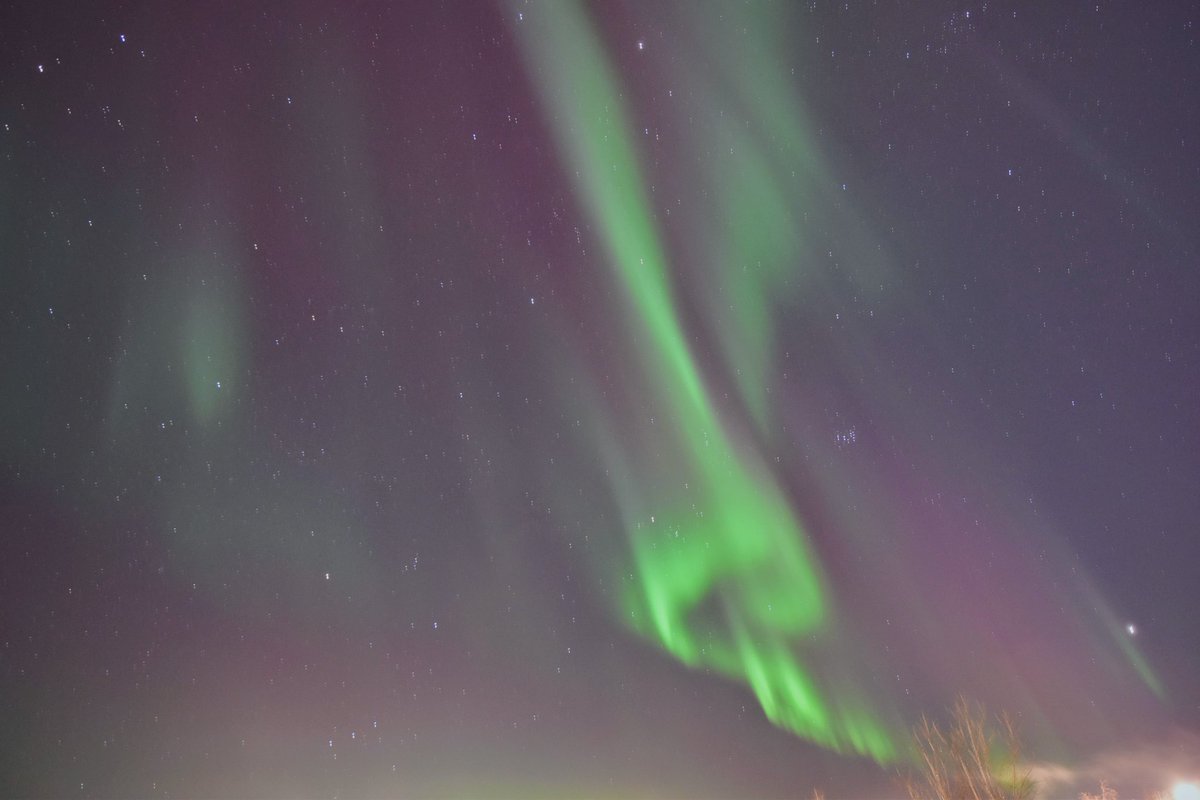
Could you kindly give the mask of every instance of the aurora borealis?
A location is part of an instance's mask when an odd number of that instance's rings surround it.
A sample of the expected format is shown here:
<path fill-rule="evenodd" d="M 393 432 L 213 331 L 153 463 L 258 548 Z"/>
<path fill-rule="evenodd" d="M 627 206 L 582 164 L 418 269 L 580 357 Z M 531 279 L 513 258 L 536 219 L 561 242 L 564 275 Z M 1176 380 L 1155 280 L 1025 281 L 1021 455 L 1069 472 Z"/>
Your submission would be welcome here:
<path fill-rule="evenodd" d="M 892 797 L 913 723 L 964 694 L 1013 713 L 1043 774 L 1086 776 L 1125 753 L 1169 753 L 1123 786 L 1123 796 L 1200 775 L 1164 774 L 1200 756 L 1200 627 L 1197 623 L 1200 277 L 1195 268 L 1200 197 L 1194 10 L 1119 3 L 1038 9 L 1012 4 L 491 1 L 454 3 L 163 4 L 65 12 L 26 2 L 0 10 L 0 296 L 4 296 L 0 548 L 0 795 L 71 797 L 806 797 Z"/>
<path fill-rule="evenodd" d="M 823 691 L 793 652 L 794 640 L 819 633 L 829 625 L 823 577 L 806 535 L 768 469 L 750 447 L 736 448 L 733 436 L 716 411 L 687 340 L 672 290 L 665 252 L 655 231 L 630 139 L 632 130 L 604 57 L 581 8 L 565 3 L 548 5 L 517 30 L 528 39 L 535 73 L 543 78 L 568 163 L 579 165 L 580 191 L 601 235 L 607 257 L 617 272 L 632 324 L 642 341 L 637 350 L 649 396 L 668 438 L 646 430 L 636 440 L 660 447 L 645 464 L 632 464 L 615 424 L 601 431 L 597 445 L 610 451 L 608 467 L 631 543 L 639 583 L 622 602 L 634 627 L 644 629 L 685 664 L 712 668 L 747 681 L 771 720 L 827 746 L 868 754 L 884 761 L 895 756 L 895 747 L 878 725 L 858 712 L 831 712 Z M 739 305 L 753 309 L 765 304 L 754 292 L 762 262 L 756 263 L 751 277 L 733 276 L 742 284 L 733 292 Z M 761 180 L 740 199 L 769 208 L 778 199 L 770 180 L 750 172 Z M 753 256 L 758 225 L 750 220 L 739 235 L 751 241 L 741 260 Z M 702 605 L 714 593 L 719 607 L 704 615 Z M 667 510 L 661 524 L 650 511 L 657 503 Z M 689 477 L 682 487 L 669 473 Z"/>

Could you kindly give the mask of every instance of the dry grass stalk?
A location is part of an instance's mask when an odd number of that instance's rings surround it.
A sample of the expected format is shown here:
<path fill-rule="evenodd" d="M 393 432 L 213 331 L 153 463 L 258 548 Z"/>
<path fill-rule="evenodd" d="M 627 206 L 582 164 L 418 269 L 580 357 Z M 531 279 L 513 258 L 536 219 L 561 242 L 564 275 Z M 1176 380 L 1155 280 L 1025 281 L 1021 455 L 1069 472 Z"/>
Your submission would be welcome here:
<path fill-rule="evenodd" d="M 1117 792 L 1105 782 L 1101 780 L 1100 787 L 1100 795 L 1095 795 L 1085 792 L 1080 794 L 1080 800 L 1118 800 Z"/>
<path fill-rule="evenodd" d="M 1021 745 L 1012 722 L 1006 715 L 998 719 L 1001 741 L 997 742 L 983 707 L 974 705 L 961 696 L 955 704 L 950 725 L 946 730 L 924 717 L 912 736 L 922 763 L 918 775 L 908 775 L 902 781 L 911 800 L 1028 800 L 1033 797 L 1034 783 L 1020 766 Z"/>
<path fill-rule="evenodd" d="M 1086 792 L 1080 793 L 1080 800 L 1119 800 L 1117 791 L 1110 786 L 1106 781 L 1100 781 L 1100 793 L 1096 795 Z M 1169 800 L 1168 796 L 1160 792 L 1156 792 L 1146 797 L 1146 800 Z"/>

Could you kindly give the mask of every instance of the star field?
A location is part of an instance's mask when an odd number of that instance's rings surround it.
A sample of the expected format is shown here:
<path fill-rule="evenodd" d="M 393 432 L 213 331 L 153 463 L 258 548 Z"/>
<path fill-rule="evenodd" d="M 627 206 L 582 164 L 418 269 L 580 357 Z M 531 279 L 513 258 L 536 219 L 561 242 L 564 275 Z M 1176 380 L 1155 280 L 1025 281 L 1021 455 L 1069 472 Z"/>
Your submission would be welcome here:
<path fill-rule="evenodd" d="M 1092 780 L 1089 763 L 1160 746 L 1199 779 L 1200 626 L 1197 606 L 1200 354 L 1200 170 L 1196 9 L 1185 4 L 579 2 L 498 0 L 460 3 L 6 5 L 0 12 L 0 759 L 0 795 L 70 797 L 785 797 L 889 797 L 911 725 L 965 694 L 1015 714 L 1035 760 Z M 1122 793 L 1165 790 L 1165 769 L 1127 775 Z"/>

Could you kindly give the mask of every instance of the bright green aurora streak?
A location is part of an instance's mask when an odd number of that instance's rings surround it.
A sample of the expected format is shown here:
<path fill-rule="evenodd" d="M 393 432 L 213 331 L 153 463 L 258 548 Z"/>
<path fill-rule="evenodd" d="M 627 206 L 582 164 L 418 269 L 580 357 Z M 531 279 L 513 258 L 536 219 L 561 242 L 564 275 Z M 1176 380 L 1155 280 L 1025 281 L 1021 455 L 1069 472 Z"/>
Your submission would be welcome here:
<path fill-rule="evenodd" d="M 607 260 L 627 302 L 641 360 L 640 376 L 657 412 L 652 454 L 615 443 L 616 437 L 600 437 L 630 540 L 637 579 L 621 597 L 622 614 L 638 633 L 654 641 L 690 667 L 710 669 L 748 684 L 773 723 L 838 752 L 865 754 L 882 763 L 896 758 L 896 736 L 888 731 L 864 693 L 843 678 L 816 670 L 817 650 L 834 642 L 834 611 L 816 554 L 772 471 L 753 447 L 741 445 L 735 428 L 718 412 L 686 336 L 672 289 L 663 241 L 653 222 L 615 78 L 585 11 L 576 2 L 556 1 L 536 5 L 522 4 L 511 11 L 531 76 L 545 103 L 555 136 L 584 207 L 601 234 Z M 682 492 L 675 474 L 689 476 Z"/>

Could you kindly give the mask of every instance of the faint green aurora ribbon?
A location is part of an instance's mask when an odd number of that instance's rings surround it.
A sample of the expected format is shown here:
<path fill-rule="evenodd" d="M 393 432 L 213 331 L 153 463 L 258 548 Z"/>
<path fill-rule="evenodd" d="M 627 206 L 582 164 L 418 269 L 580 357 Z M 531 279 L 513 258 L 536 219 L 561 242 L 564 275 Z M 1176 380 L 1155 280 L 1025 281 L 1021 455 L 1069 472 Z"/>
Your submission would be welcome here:
<path fill-rule="evenodd" d="M 544 102 L 556 141 L 580 200 L 602 240 L 607 261 L 626 302 L 641 363 L 623 379 L 641 380 L 655 412 L 654 445 L 599 435 L 630 542 L 635 577 L 621 597 L 621 612 L 633 629 L 691 667 L 715 671 L 748 684 L 773 723 L 838 752 L 864 754 L 884 763 L 898 757 L 896 739 L 865 693 L 844 676 L 817 669 L 819 650 L 836 639 L 834 610 L 818 558 L 775 475 L 755 448 L 741 444 L 736 426 L 719 413 L 685 332 L 671 282 L 666 251 L 652 217 L 616 78 L 584 9 L 572 0 L 513 5 L 510 14 L 530 75 Z"/>

